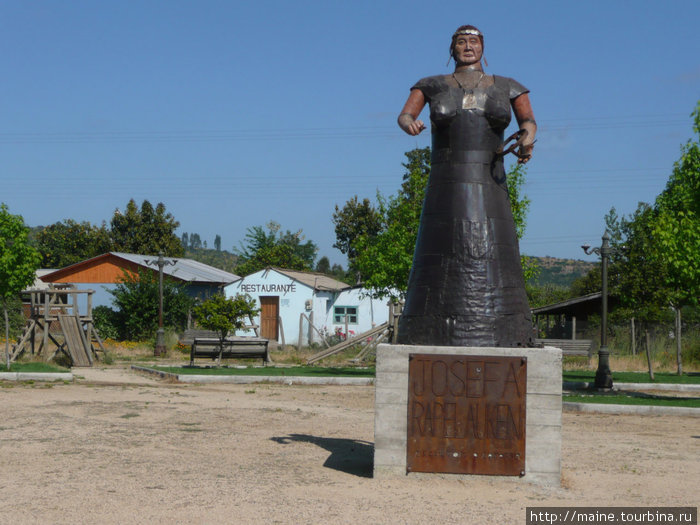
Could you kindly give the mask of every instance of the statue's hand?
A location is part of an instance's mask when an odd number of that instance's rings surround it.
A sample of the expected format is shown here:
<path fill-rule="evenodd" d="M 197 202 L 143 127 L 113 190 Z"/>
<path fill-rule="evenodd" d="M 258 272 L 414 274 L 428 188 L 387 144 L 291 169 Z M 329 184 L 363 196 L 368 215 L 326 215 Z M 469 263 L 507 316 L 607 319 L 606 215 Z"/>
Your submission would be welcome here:
<path fill-rule="evenodd" d="M 426 127 L 422 121 L 420 120 L 414 120 L 410 125 L 407 130 L 405 130 L 407 133 L 414 136 L 420 134 Z"/>
<path fill-rule="evenodd" d="M 426 128 L 422 120 L 416 119 L 411 115 L 407 113 L 404 113 L 399 116 L 398 122 L 401 129 L 408 134 L 414 136 L 419 134 Z"/>
<path fill-rule="evenodd" d="M 525 164 L 531 160 L 534 147 L 534 143 L 530 143 L 532 144 L 524 145 L 520 146 L 518 153 L 518 164 Z"/>

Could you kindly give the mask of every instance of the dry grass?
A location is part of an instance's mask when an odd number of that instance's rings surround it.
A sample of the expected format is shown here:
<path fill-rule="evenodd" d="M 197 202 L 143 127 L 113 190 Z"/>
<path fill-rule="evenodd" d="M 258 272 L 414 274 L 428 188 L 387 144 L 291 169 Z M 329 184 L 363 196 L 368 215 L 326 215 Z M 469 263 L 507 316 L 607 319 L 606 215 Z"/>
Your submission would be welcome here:
<path fill-rule="evenodd" d="M 642 372 L 648 371 L 648 366 L 646 356 L 643 352 L 642 354 L 617 356 L 612 354 L 609 358 L 610 369 L 619 371 Z M 587 370 L 596 371 L 598 364 L 598 358 L 596 353 L 592 358 L 578 357 L 568 357 L 564 358 L 563 368 L 567 370 Z M 673 361 L 663 358 L 652 358 L 652 367 L 655 372 L 665 372 L 676 373 L 676 368 L 675 358 Z M 696 363 L 683 363 L 683 372 L 700 372 L 700 364 Z"/>
<path fill-rule="evenodd" d="M 305 347 L 300 350 L 293 346 L 289 345 L 285 347 L 280 346 L 271 351 L 271 358 L 275 363 L 282 364 L 306 364 L 307 360 L 314 355 L 322 351 L 325 348 L 309 348 Z M 322 366 L 346 366 L 354 364 L 350 361 L 355 358 L 362 349 L 358 346 L 354 346 L 343 351 L 325 358 L 315 364 Z M 372 357 L 359 365 L 364 366 L 374 365 L 374 357 Z"/>

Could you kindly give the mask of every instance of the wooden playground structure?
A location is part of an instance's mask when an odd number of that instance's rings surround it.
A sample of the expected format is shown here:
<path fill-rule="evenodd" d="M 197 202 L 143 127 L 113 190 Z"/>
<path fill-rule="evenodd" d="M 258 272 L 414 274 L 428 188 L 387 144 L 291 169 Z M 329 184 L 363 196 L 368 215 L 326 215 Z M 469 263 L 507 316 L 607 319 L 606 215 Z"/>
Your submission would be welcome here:
<path fill-rule="evenodd" d="M 93 365 L 97 357 L 97 350 L 106 351 L 93 323 L 92 312 L 92 296 L 95 290 L 78 290 L 72 285 L 60 285 L 45 289 L 27 290 L 22 294 L 29 297 L 24 309 L 28 308 L 26 325 L 19 340 L 10 353 L 10 361 L 14 361 L 25 352 L 30 352 L 32 356 L 46 355 L 46 361 L 53 360 L 60 351 L 71 360 L 73 367 L 88 367 Z M 86 297 L 87 308 L 84 314 L 80 314 L 79 299 L 82 295 Z M 50 349 L 49 342 L 54 344 L 56 348 Z"/>

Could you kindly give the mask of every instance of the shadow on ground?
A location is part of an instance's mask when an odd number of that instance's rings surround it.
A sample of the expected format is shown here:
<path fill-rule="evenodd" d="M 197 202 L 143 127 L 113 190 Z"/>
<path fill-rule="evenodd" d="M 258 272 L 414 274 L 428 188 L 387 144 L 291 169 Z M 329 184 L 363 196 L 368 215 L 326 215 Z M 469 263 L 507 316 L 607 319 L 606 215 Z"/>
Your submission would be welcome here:
<path fill-rule="evenodd" d="M 282 437 L 272 437 L 271 440 L 281 444 L 289 444 L 293 442 L 302 442 L 311 443 L 329 451 L 330 455 L 324 463 L 325 467 L 361 477 L 371 478 L 373 470 L 373 456 L 374 448 L 373 443 L 359 440 L 332 438 L 327 438 L 302 434 L 292 434 Z"/>

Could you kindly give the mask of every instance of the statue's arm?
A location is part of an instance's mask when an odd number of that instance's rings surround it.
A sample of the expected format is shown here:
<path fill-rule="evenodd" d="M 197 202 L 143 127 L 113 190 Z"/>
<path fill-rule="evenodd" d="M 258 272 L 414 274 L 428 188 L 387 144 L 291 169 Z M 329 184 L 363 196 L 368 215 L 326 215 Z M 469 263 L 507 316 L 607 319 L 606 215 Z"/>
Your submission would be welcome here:
<path fill-rule="evenodd" d="M 410 135 L 417 135 L 425 129 L 425 125 L 418 117 L 426 103 L 424 93 L 419 89 L 412 89 L 407 101 L 398 118 L 398 124 L 403 131 Z"/>
<path fill-rule="evenodd" d="M 520 149 L 520 154 L 527 156 L 519 159 L 519 163 L 525 163 L 529 161 L 532 156 L 537 127 L 530 101 L 527 93 L 523 93 L 512 100 L 512 106 L 520 129 L 528 130 L 528 134 Z"/>

